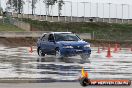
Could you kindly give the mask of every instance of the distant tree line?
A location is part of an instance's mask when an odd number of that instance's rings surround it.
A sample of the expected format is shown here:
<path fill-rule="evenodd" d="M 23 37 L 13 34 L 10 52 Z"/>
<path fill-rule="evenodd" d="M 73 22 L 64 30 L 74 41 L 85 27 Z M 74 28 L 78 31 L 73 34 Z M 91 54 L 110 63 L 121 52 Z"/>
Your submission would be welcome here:
<path fill-rule="evenodd" d="M 22 13 L 23 9 L 23 5 L 26 3 L 30 3 L 31 4 L 32 14 L 32 16 L 35 12 L 36 4 L 38 1 L 42 1 L 40 0 L 27 0 L 26 2 L 23 0 L 8 0 L 6 4 L 7 5 L 6 9 L 8 10 L 11 9 L 15 11 L 20 14 Z M 49 8 L 53 9 L 53 6 L 56 4 L 58 4 L 58 15 L 61 15 L 62 5 L 63 7 L 64 1 L 62 0 L 42 0 L 43 2 L 44 4 L 45 2 L 46 10 L 46 14 L 49 15 Z"/>

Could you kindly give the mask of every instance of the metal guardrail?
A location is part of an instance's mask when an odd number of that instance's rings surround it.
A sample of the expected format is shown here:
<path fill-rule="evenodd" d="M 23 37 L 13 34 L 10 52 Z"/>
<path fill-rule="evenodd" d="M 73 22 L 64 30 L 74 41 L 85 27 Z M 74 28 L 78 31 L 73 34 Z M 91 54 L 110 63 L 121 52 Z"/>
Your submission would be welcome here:
<path fill-rule="evenodd" d="M 72 17 L 72 18 L 71 20 L 71 16 L 65 16 L 67 17 L 63 16 L 60 16 L 58 19 L 58 16 L 47 16 L 47 17 L 44 15 L 35 15 L 25 14 L 21 14 L 13 13 L 12 17 L 23 18 L 29 18 L 33 20 L 45 21 L 52 22 L 100 22 L 115 23 L 121 23 L 119 24 L 124 23 L 132 24 L 132 19 L 128 19 L 114 18 L 106 18 L 92 17 L 84 17 L 86 18 L 82 17 Z"/>

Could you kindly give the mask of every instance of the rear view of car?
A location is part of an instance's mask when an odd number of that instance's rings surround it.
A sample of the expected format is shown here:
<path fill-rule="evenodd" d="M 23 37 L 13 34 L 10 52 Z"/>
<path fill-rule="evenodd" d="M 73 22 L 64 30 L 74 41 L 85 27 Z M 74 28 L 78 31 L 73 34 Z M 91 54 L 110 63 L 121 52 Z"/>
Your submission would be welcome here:
<path fill-rule="evenodd" d="M 37 44 L 38 50 L 37 48 L 38 54 L 38 55 L 43 56 L 45 56 L 45 54 L 50 55 L 54 55 L 58 58 L 68 57 L 73 56 L 79 55 L 82 57 L 80 58 L 86 59 L 90 57 L 91 52 L 90 45 L 89 43 L 84 41 L 80 39 L 77 35 L 70 32 L 50 32 L 52 33 L 44 34 L 43 35 L 40 39 L 39 38 Z"/>

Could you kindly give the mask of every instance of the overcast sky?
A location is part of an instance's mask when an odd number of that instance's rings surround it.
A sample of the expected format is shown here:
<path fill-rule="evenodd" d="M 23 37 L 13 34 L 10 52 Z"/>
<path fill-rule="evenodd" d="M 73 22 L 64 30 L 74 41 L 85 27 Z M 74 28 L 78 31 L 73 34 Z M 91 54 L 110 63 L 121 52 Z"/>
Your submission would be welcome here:
<path fill-rule="evenodd" d="M 132 0 L 63 0 L 66 1 L 72 1 L 72 14 L 73 16 L 77 16 L 82 17 L 82 16 L 91 17 L 97 17 L 95 16 L 109 18 L 109 11 L 110 13 L 110 17 L 113 18 L 122 18 L 122 17 L 126 19 L 129 18 L 131 18 L 132 20 L 132 7 L 131 3 L 132 5 Z M 45 6 L 43 2 L 42 1 L 44 0 L 40 0 L 36 5 L 35 13 L 38 14 L 44 15 L 46 13 L 45 10 Z M 65 16 L 65 15 L 67 16 L 71 16 L 71 3 L 67 2 L 64 3 L 67 3 L 63 6 L 62 11 L 62 15 Z M 24 13 L 29 14 L 27 13 L 31 13 L 31 5 L 26 2 L 24 5 Z M 53 9 L 53 13 L 51 10 L 51 14 L 54 13 L 52 14 L 56 16 L 58 15 L 57 6 L 56 4 Z M 4 9 L 6 6 L 5 2 L 8 0 L 1 0 L 1 5 Z M 85 3 L 85 10 L 84 8 L 84 4 L 80 2 L 91 2 L 91 6 L 90 7 L 90 3 Z M 109 9 L 109 4 L 107 3 L 113 3 L 110 6 L 110 12 Z M 123 6 L 123 16 L 122 13 L 122 4 L 126 4 L 124 5 Z M 98 9 L 97 8 L 97 4 L 95 3 L 98 3 Z M 78 6 L 78 11 L 77 8 L 77 4 Z M 25 0 L 23 1 L 27 1 L 29 0 Z M 76 3 L 79 2 L 78 4 Z M 28 8 L 29 6 L 29 10 Z M 104 10 L 103 8 L 104 6 Z M 97 13 L 98 10 L 98 14 Z"/>

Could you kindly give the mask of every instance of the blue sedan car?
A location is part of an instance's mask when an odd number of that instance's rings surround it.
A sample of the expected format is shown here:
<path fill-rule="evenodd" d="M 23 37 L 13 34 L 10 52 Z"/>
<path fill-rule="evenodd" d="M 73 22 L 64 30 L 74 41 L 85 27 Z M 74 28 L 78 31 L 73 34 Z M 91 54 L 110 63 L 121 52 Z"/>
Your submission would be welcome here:
<path fill-rule="evenodd" d="M 50 55 L 54 55 L 58 58 L 68 57 L 73 56 L 79 55 L 82 57 L 80 58 L 86 59 L 90 57 L 91 52 L 90 45 L 89 43 L 84 41 L 80 39 L 77 35 L 70 32 L 52 32 L 50 33 L 46 33 L 42 35 L 43 36 L 39 38 L 37 44 L 37 51 L 39 56 L 45 56 L 45 54 Z"/>

